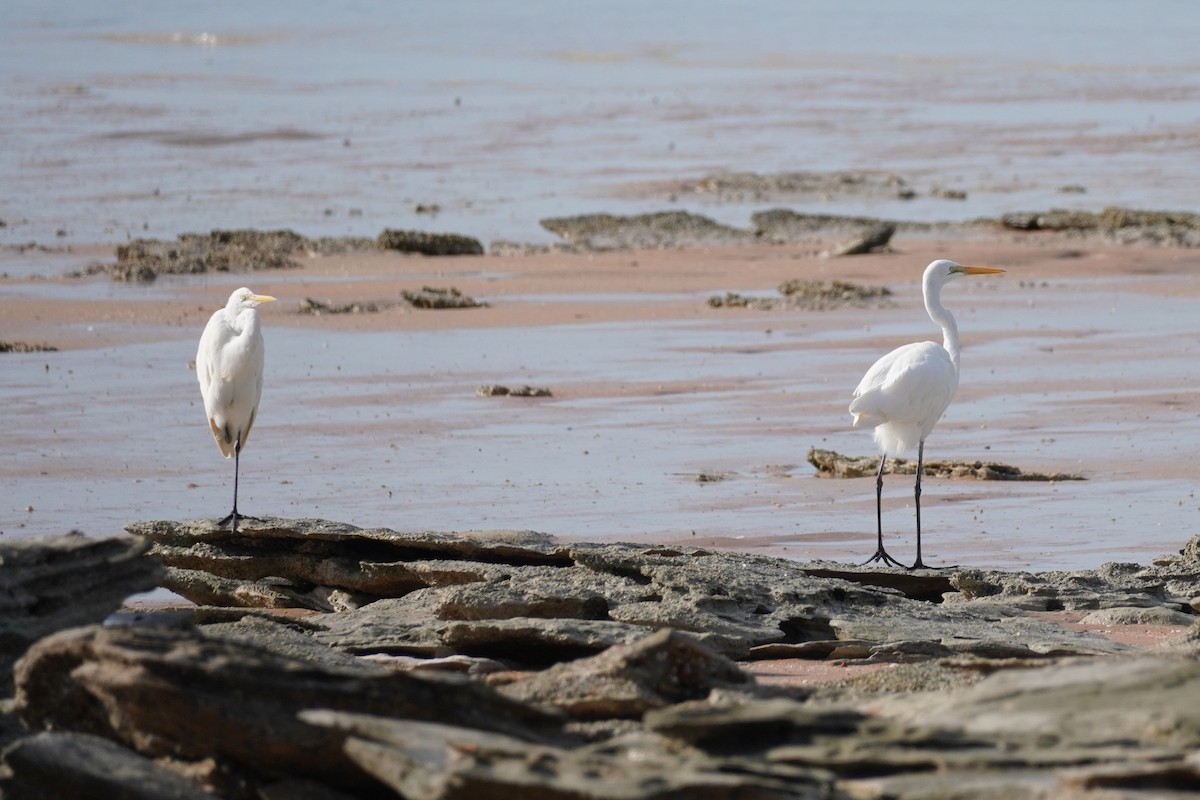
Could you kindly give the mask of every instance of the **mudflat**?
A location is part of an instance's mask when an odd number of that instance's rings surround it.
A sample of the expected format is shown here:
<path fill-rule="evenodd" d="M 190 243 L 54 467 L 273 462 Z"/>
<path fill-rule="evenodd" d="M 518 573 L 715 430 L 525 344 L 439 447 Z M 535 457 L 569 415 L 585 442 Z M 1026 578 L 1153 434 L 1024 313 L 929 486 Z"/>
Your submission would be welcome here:
<path fill-rule="evenodd" d="M 1141 561 L 1177 549 L 1200 522 L 1192 455 L 1200 437 L 1194 316 L 1200 285 L 1200 256 L 1185 248 L 1117 244 L 1098 237 L 977 229 L 894 236 L 886 251 L 840 258 L 822 257 L 830 241 L 612 250 L 533 248 L 496 255 L 437 257 L 386 252 L 296 254 L 296 269 L 163 277 L 144 286 L 62 274 L 113 258 L 108 247 L 3 254 L 26 269 L 0 282 L 4 339 L 59 351 L 4 354 L 11 378 L 2 389 L 15 445 L 0 472 L 9 489 L 0 528 L 11 537 L 77 530 L 108 536 L 134 518 L 221 516 L 232 475 L 208 437 L 189 363 L 206 318 L 241 284 L 281 298 L 264 316 L 268 355 L 263 407 L 243 464 L 243 498 L 252 512 L 324 517 L 395 528 L 456 530 L 486 527 L 533 529 L 570 539 L 669 541 L 761 551 L 793 558 L 859 559 L 872 550 L 874 501 L 872 481 L 819 479 L 804 457 L 811 446 L 867 457 L 875 451 L 868 433 L 849 428 L 849 392 L 875 358 L 900 343 L 939 337 L 920 304 L 919 273 L 934 257 L 1004 267 L 1007 275 L 957 283 L 943 295 L 962 329 L 962 378 L 957 398 L 927 443 L 928 458 L 1000 460 L 1026 471 L 1081 474 L 1086 481 L 1041 484 L 929 479 L 924 486 L 925 544 L 937 563 L 1020 569 L 1094 567 L 1107 561 Z M 794 280 L 839 281 L 891 290 L 877 301 L 818 310 L 713 307 L 708 299 L 730 293 L 769 298 Z M 913 545 L 911 479 L 897 474 L 885 482 L 885 536 L 902 553 Z M 481 305 L 457 309 L 416 308 L 402 295 L 424 287 L 451 288 Z M 537 386 L 550 397 L 476 396 L 482 385 Z M 308 302 L 350 313 L 312 313 Z"/>

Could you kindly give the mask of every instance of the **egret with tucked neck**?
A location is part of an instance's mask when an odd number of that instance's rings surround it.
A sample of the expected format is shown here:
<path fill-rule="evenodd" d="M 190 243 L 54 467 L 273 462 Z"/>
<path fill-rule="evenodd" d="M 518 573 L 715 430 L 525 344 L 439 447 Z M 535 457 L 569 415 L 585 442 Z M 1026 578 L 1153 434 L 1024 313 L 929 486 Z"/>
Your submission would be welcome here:
<path fill-rule="evenodd" d="M 962 265 L 942 258 L 929 264 L 923 275 L 923 291 L 925 306 L 929 316 L 943 330 L 943 344 L 926 341 L 901 346 L 879 359 L 867 372 L 855 390 L 849 409 L 855 427 L 869 426 L 874 428 L 874 438 L 882 454 L 876 480 L 878 541 L 876 553 L 865 563 L 881 562 L 887 565 L 904 566 L 886 551 L 883 544 L 881 500 L 884 470 L 888 455 L 897 456 L 916 447 L 918 458 L 914 491 L 916 514 L 916 560 L 910 569 L 922 568 L 920 500 L 924 442 L 951 402 L 958 386 L 960 345 L 955 319 L 941 303 L 940 294 L 945 283 L 960 276 L 1004 273 L 1003 269 Z"/>
<path fill-rule="evenodd" d="M 233 292 L 224 307 L 213 314 L 206 326 L 200 340 L 195 363 L 206 414 L 212 434 L 225 458 L 234 457 L 235 463 L 233 510 L 217 524 L 232 523 L 231 531 L 236 532 L 240 516 L 237 506 L 240 453 L 244 447 L 256 417 L 263 383 L 264 349 L 258 306 L 276 299 L 270 296 L 254 294 L 250 289 L 242 287 Z"/>

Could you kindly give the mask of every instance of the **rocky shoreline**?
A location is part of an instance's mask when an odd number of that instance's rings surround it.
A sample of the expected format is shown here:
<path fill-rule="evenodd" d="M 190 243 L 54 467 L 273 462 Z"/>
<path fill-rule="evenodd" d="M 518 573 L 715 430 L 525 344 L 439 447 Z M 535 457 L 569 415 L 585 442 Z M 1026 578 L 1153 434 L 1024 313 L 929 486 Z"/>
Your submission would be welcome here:
<path fill-rule="evenodd" d="M 1009 573 L 964 569 L 911 572 L 803 562 L 686 547 L 569 543 L 531 532 L 407 533 L 323 521 L 272 518 L 246 522 L 237 535 L 205 521 L 135 523 L 128 538 L 92 542 L 81 537 L 3 545 L 8 665 L 12 676 L 4 719 L 4 797 L 94 797 L 97 785 L 130 797 L 325 798 L 374 797 L 705 798 L 986 797 L 1165 797 L 1195 786 L 1200 773 L 1194 754 L 1200 745 L 1200 625 L 1200 537 L 1149 565 L 1117 564 L 1071 573 Z M 820 686 L 771 685 L 754 679 L 754 665 L 766 659 L 884 666 Z M 1149 651 L 1062 624 L 1054 615 L 1069 612 L 1107 624 L 1192 624 L 1184 635 Z M 197 604 L 122 608 L 117 597 L 164 586 Z"/>
<path fill-rule="evenodd" d="M 184 233 L 175 240 L 138 239 L 116 248 L 114 263 L 94 263 L 75 277 L 103 273 L 118 281 L 147 283 L 161 274 L 190 274 L 297 268 L 297 256 L 386 251 L 437 257 L 488 254 L 502 256 L 546 251 L 591 252 L 762 244 L 810 247 L 812 255 L 828 258 L 886 251 L 894 234 L 970 238 L 992 235 L 1056 237 L 1079 243 L 1094 240 L 1117 244 L 1189 248 L 1200 247 L 1200 214 L 1112 207 L 1097 212 L 1057 209 L 1012 212 L 997 217 L 955 222 L 919 222 L 863 216 L 813 213 L 778 207 L 753 212 L 746 227 L 731 226 L 692 211 L 671 210 L 629 215 L 598 213 L 542 219 L 539 225 L 562 240 L 551 246 L 498 240 L 485 247 L 477 238 L 461 234 L 387 228 L 375 237 L 308 237 L 290 230 L 214 230 L 207 233 Z M 792 176 L 743 175 L 733 185 L 791 186 Z M 872 184 L 835 175 L 822 177 L 817 183 L 856 187 Z M 762 190 L 754 196 L 771 199 L 779 192 Z M 700 185 L 725 185 L 715 179 L 705 179 Z M 43 247 L 30 242 L 17 249 Z M 882 186 L 904 185 L 885 180 Z"/>
<path fill-rule="evenodd" d="M 1072 572 L 999 572 L 959 567 L 915 572 L 788 560 L 681 545 L 572 543 L 529 531 L 401 532 L 316 519 L 249 519 L 237 535 L 205 522 L 136 522 L 124 538 L 74 537 L 0 544 L 4 697 L 0 718 L 0 792 L 5 798 L 96 797 L 341 800 L 372 797 L 701 798 L 1182 797 L 1200 781 L 1200 625 L 1200 536 L 1148 564 L 1118 563 Z M 564 253 L 767 244 L 814 256 L 887 251 L 893 234 L 1052 242 L 1057 258 L 1074 259 L 1076 242 L 1189 248 L 1200 244 L 1194 215 L 1109 209 L 1099 213 L 1054 211 L 961 223 L 929 224 L 772 210 L 757 212 L 743 229 L 687 212 L 546 219 Z M 163 272 L 238 272 L 257 266 L 291 270 L 309 255 L 394 250 L 426 257 L 484 253 L 481 243 L 459 235 L 389 230 L 375 238 L 311 239 L 289 231 L 215 231 L 170 242 L 134 241 L 106 272 L 116 279 L 143 281 Z M 785 308 L 885 307 L 892 301 L 883 285 L 779 277 L 777 298 L 695 291 L 714 307 Z M 383 301 L 305 300 L 304 315 L 384 315 L 394 307 L 498 309 L 455 288 L 427 287 L 398 296 Z M 937 475 L 980 480 L 1081 480 L 1074 474 L 1025 472 L 999 462 L 927 462 Z M 878 462 L 814 448 L 808 458 L 824 475 L 872 474 Z M 1154 649 L 1095 632 L 1154 625 L 1178 634 Z M 478 395 L 550 397 L 550 389 L 476 382 Z M 122 605 L 127 597 L 160 586 L 190 602 Z M 817 683 L 766 679 L 817 667 L 839 670 L 840 678 Z M 499 257 L 531 247 L 496 242 L 486 252 Z M 747 191 L 744 177 L 712 191 Z M 724 472 L 696 473 L 697 482 L 719 482 Z M 51 348 L 16 341 L 11 350 Z"/>

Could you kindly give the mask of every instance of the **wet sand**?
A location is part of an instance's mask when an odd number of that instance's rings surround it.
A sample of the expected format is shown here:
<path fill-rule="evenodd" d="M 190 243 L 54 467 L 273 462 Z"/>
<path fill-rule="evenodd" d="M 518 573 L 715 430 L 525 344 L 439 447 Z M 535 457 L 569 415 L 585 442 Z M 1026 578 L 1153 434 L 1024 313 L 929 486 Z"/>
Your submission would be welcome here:
<path fill-rule="evenodd" d="M 1196 309 L 1200 286 L 1200 257 L 1189 251 L 998 235 L 980 242 L 897 237 L 892 253 L 837 259 L 817 258 L 818 245 L 443 258 L 365 254 L 308 259 L 299 271 L 164 278 L 147 287 L 57 277 L 64 260 L 84 265 L 104 250 L 45 255 L 45 276 L 0 280 L 4 340 L 56 345 L 58 353 L 6 354 L 1 400 L 10 421 L 0 528 L 5 536 L 56 534 L 71 529 L 108 536 L 133 519 L 217 517 L 228 511 L 232 464 L 222 460 L 207 431 L 189 361 L 206 318 L 240 284 L 281 298 L 264 316 L 269 363 L 260 418 L 243 460 L 242 510 L 329 518 L 398 529 L 536 529 L 566 538 L 669 542 L 849 561 L 868 555 L 874 538 L 872 481 L 818 479 L 804 459 L 811 445 L 856 455 L 874 452 L 869 433 L 850 429 L 846 406 L 852 387 L 877 356 L 902 342 L 938 337 L 919 300 L 919 272 L 935 256 L 1006 267 L 1006 277 L 957 282 L 943 296 L 958 318 L 964 344 L 959 396 L 927 444 L 928 457 L 1003 461 L 1029 471 L 1083 473 L 1088 481 L 1051 484 L 926 480 L 923 498 L 926 558 L 931 563 L 1032 570 L 1087 568 L 1109 561 L 1142 561 L 1176 550 L 1200 527 L 1194 455 L 1200 442 Z M 887 284 L 896 294 L 887 308 L 808 312 L 709 308 L 707 297 L 728 291 L 766 293 L 793 277 Z M 892 551 L 907 559 L 913 546 L 911 484 L 897 475 L 885 485 L 885 533 Z M 429 311 L 404 306 L 398 293 L 425 285 L 452 286 L 491 304 L 484 309 Z M 396 304 L 377 314 L 307 317 L 296 312 L 305 296 L 332 303 L 368 301 Z M 474 389 L 486 383 L 547 386 L 552 398 L 479 398 Z"/>

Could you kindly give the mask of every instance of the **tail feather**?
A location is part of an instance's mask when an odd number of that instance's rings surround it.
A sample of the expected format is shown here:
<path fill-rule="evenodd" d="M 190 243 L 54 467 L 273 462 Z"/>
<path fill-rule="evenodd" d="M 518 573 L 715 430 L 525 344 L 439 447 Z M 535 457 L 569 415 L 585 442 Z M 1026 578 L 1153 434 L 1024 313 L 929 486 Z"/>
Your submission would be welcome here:
<path fill-rule="evenodd" d="M 227 427 L 223 428 L 217 424 L 216 419 L 209 417 L 210 428 L 215 440 L 224 457 L 229 458 L 233 456 L 234 452 L 234 439 Z"/>

